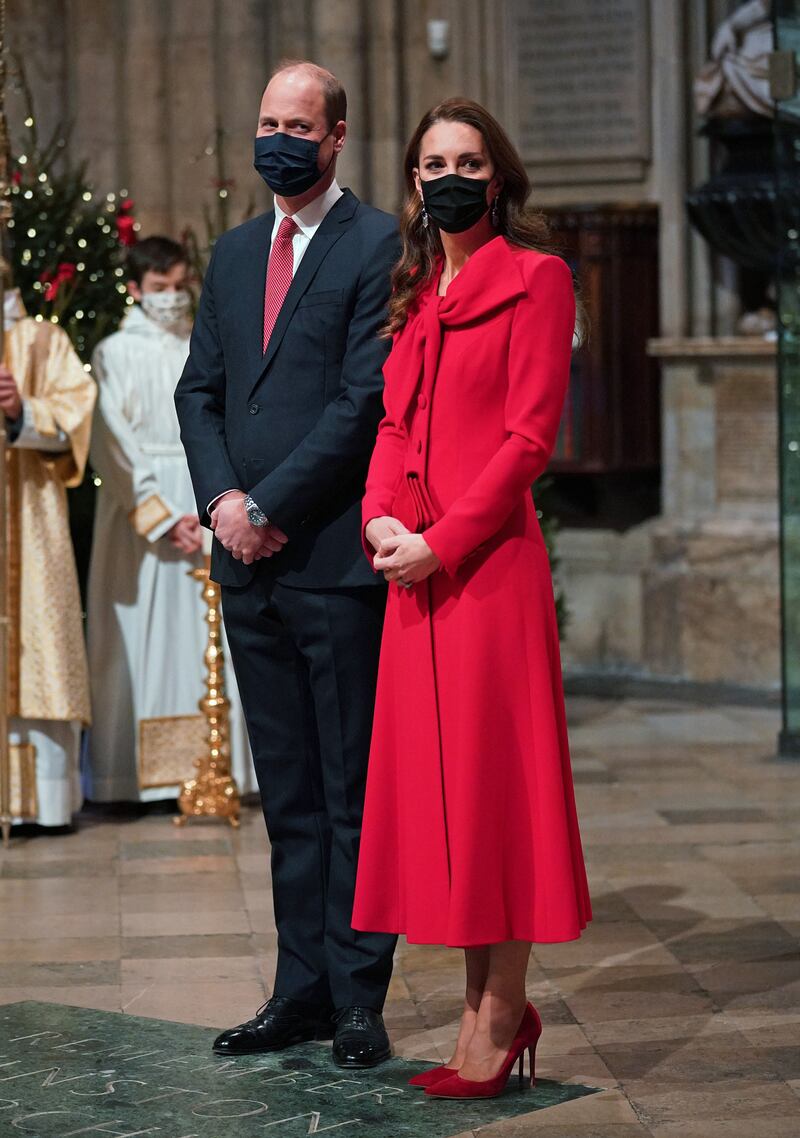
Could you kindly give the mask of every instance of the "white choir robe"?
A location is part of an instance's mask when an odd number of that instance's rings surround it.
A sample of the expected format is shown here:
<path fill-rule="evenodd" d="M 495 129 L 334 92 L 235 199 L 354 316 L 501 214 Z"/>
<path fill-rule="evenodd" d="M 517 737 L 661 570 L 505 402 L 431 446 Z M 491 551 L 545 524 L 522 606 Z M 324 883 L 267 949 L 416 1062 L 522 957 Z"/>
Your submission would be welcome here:
<path fill-rule="evenodd" d="M 90 460 L 101 482 L 98 490 L 88 594 L 88 643 L 93 715 L 84 779 L 85 794 L 91 801 L 149 801 L 177 796 L 179 786 L 140 788 L 138 778 L 139 723 L 144 719 L 180 717 L 198 714 L 198 701 L 204 693 L 204 654 L 208 633 L 201 585 L 186 574 L 204 561 L 202 551 L 190 557 L 173 546 L 166 533 L 183 516 L 197 511 L 172 397 L 189 351 L 189 327 L 176 334 L 157 325 L 137 305 L 129 311 L 121 329 L 99 344 L 91 361 L 99 389 Z M 230 656 L 226 650 L 226 691 L 230 704 L 230 740 L 233 772 L 242 794 L 256 789 L 255 777 Z"/>

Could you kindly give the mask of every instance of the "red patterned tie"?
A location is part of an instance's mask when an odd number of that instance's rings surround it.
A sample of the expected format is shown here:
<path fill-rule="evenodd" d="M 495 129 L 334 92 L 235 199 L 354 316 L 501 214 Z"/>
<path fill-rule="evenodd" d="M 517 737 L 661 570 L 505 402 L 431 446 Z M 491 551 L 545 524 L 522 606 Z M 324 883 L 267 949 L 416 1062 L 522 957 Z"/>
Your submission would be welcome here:
<path fill-rule="evenodd" d="M 267 271 L 264 308 L 263 353 L 266 353 L 268 344 L 282 305 L 291 284 L 293 275 L 293 250 L 292 237 L 299 229 L 291 217 L 284 217 L 281 221 L 270 252 Z"/>

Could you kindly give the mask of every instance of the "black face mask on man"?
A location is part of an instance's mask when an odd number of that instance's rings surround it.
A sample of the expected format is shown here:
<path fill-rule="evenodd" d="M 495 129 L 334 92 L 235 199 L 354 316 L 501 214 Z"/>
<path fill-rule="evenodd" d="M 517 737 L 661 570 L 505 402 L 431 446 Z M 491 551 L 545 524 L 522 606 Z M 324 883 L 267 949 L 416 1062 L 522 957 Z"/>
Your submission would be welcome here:
<path fill-rule="evenodd" d="M 444 231 L 450 233 L 461 233 L 471 228 L 488 212 L 489 206 L 486 195 L 491 180 L 472 178 L 455 174 L 449 174 L 427 180 L 420 180 L 424 206 L 430 218 Z"/>
<path fill-rule="evenodd" d="M 287 198 L 301 195 L 313 187 L 326 172 L 333 160 L 335 150 L 326 168 L 319 170 L 317 163 L 321 143 L 328 135 L 319 141 L 277 132 L 271 135 L 256 137 L 254 149 L 254 167 L 273 192 Z"/>

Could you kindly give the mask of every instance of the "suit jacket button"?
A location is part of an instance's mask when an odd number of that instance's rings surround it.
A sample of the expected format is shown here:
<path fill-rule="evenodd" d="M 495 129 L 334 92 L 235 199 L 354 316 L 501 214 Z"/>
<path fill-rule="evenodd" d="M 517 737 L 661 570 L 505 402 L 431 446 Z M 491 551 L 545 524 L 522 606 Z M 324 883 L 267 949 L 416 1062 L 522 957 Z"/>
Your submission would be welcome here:
<path fill-rule="evenodd" d="M 249 406 L 249 412 L 252 416 L 258 414 L 259 410 L 259 404 L 254 403 Z"/>
<path fill-rule="evenodd" d="M 418 405 L 421 409 L 425 409 L 427 405 L 427 398 L 425 394 L 421 393 L 418 397 Z"/>
<path fill-rule="evenodd" d="M 417 444 L 417 453 L 421 455 L 422 449 L 422 442 L 420 439 Z"/>

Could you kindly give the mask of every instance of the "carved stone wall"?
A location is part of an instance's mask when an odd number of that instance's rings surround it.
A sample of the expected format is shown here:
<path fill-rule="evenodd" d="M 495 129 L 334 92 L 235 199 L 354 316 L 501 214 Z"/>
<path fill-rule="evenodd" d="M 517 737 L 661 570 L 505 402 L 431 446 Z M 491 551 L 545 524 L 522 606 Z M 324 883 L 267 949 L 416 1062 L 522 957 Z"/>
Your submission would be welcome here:
<path fill-rule="evenodd" d="M 267 206 L 270 197 L 252 169 L 252 140 L 261 91 L 272 67 L 283 57 L 307 56 L 331 68 L 344 81 L 350 97 L 349 140 L 340 163 L 341 180 L 368 201 L 395 210 L 402 195 L 401 164 L 405 141 L 424 110 L 446 95 L 464 94 L 481 100 L 505 122 L 527 157 L 538 201 L 545 205 L 654 202 L 661 212 L 662 334 L 708 334 L 716 308 L 706 249 L 687 234 L 682 196 L 690 183 L 701 179 L 703 154 L 691 144 L 694 128 L 689 93 L 691 75 L 705 55 L 719 0 L 701 0 L 691 5 L 640 0 L 9 0 L 10 40 L 25 62 L 44 132 L 59 120 L 72 123 L 69 145 L 74 156 L 85 157 L 98 188 L 130 190 L 144 229 L 178 233 L 187 222 L 199 227 L 216 194 L 215 131 L 222 127 L 225 175 L 237 181 L 229 199 L 231 224 L 240 218 L 252 198 L 257 208 Z M 450 44 L 445 59 L 432 58 L 426 38 L 430 19 L 448 20 Z M 21 104 L 12 100 L 12 126 L 21 120 Z"/>
<path fill-rule="evenodd" d="M 12 46 L 23 58 L 44 135 L 59 122 L 72 123 L 69 144 L 73 156 L 88 159 L 91 178 L 102 189 L 129 189 L 144 229 L 178 233 L 187 222 L 202 227 L 204 209 L 214 202 L 217 160 L 205 151 L 214 147 L 217 126 L 224 130 L 225 174 L 238 182 L 230 197 L 232 223 L 254 197 L 258 209 L 268 206 L 270 196 L 252 169 L 252 141 L 261 93 L 272 68 L 282 58 L 310 57 L 334 71 L 344 82 L 350 101 L 348 142 L 340 163 L 340 180 L 361 196 L 387 209 L 396 209 L 401 196 L 401 162 L 405 140 L 423 111 L 434 101 L 460 91 L 497 107 L 491 79 L 500 73 L 486 54 L 503 41 L 502 7 L 482 1 L 435 3 L 425 0 L 9 0 L 9 23 Z M 427 46 L 427 20 L 434 17 L 451 19 L 451 46 L 446 60 L 433 60 Z M 22 102 L 11 98 L 12 132 L 23 117 Z"/>
<path fill-rule="evenodd" d="M 686 189 L 706 178 L 706 143 L 696 139 L 690 79 L 707 56 L 710 31 L 730 8 L 729 0 L 448 0 L 9 0 L 9 39 L 25 60 L 43 126 L 70 120 L 72 154 L 86 158 L 98 187 L 130 189 L 145 229 L 178 232 L 185 223 L 202 224 L 203 209 L 214 199 L 215 162 L 204 153 L 213 143 L 218 123 L 224 131 L 226 173 L 238 181 L 230 213 L 234 221 L 254 194 L 257 206 L 268 204 L 268 195 L 251 167 L 252 139 L 259 96 L 270 70 L 282 56 L 311 56 L 340 74 L 350 94 L 350 139 L 341 160 L 341 180 L 374 204 L 393 210 L 401 197 L 400 167 L 405 141 L 423 111 L 441 97 L 461 93 L 483 100 L 506 124 L 527 155 L 538 201 L 545 205 L 655 202 L 661 218 L 662 335 L 720 335 L 732 316 L 724 273 L 715 284 L 705 243 L 688 231 L 683 202 Z M 427 45 L 427 21 L 448 20 L 451 46 L 445 59 L 433 59 Z"/>

